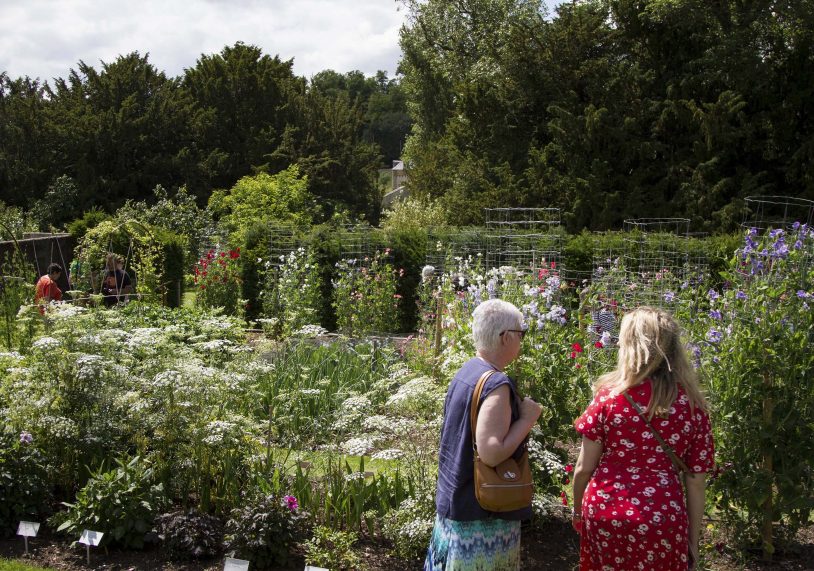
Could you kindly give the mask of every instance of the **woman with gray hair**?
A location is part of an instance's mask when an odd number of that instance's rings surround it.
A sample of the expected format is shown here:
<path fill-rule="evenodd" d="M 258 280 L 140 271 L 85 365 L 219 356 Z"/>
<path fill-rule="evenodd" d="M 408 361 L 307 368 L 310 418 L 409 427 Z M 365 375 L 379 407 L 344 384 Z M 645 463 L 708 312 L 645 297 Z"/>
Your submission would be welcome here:
<path fill-rule="evenodd" d="M 480 460 L 490 466 L 496 466 L 510 457 L 519 458 L 524 451 L 527 436 L 541 414 L 542 407 L 530 398 L 520 399 L 515 382 L 502 371 L 519 355 L 525 331 L 521 312 L 512 304 L 498 298 L 481 303 L 473 313 L 473 335 L 476 353 L 456 374 L 449 386 L 445 402 L 439 454 L 438 480 L 436 494 L 436 519 L 430 545 L 424 565 L 424 571 L 485 569 L 501 571 L 520 569 L 520 521 L 531 516 L 530 506 L 518 510 L 505 512 L 489 512 L 481 507 L 475 496 L 473 440 L 470 422 L 470 412 L 476 384 L 484 373 L 494 371 L 485 383 L 480 399 L 475 435 Z"/>

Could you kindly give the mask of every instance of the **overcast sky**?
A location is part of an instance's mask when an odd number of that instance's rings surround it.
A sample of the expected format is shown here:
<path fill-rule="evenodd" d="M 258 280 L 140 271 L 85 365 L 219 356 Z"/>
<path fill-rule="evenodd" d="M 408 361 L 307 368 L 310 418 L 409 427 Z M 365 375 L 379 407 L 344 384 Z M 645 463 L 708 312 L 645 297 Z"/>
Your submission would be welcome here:
<path fill-rule="evenodd" d="M 119 55 L 137 51 L 142 54 L 149 53 L 151 63 L 171 76 L 180 75 L 185 68 L 192 67 L 201 54 L 217 53 L 225 46 L 239 41 L 261 47 L 264 53 L 294 60 L 294 73 L 308 77 L 324 69 L 346 72 L 357 69 L 369 76 L 381 69 L 393 77 L 399 59 L 398 32 L 405 18 L 404 8 L 395 0 L 144 0 L 137 1 L 95 0 L 0 0 L 0 70 L 14 78 L 27 75 L 45 80 L 66 75 L 80 60 L 99 69 L 99 61 L 111 62 Z M 548 0 L 549 7 L 560 1 Z"/>

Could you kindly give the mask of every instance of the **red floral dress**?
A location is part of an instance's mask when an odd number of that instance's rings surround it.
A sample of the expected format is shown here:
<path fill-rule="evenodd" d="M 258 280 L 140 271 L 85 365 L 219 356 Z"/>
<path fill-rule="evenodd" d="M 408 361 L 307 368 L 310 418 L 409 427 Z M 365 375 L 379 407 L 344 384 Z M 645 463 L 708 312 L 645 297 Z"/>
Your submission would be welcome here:
<path fill-rule="evenodd" d="M 621 394 L 613 394 L 605 387 L 599 390 L 585 412 L 575 423 L 576 430 L 584 436 L 603 444 L 603 455 L 585 491 L 582 505 L 583 531 L 581 535 L 580 571 L 631 571 L 635 570 L 686 571 L 688 567 L 688 521 L 682 487 L 676 470 L 644 421 Z M 691 411 L 687 395 L 680 389 L 666 419 L 655 417 L 650 422 L 662 437 L 684 461 L 692 472 L 703 473 L 711 470 L 714 463 L 714 449 L 709 416 L 699 408 Z M 627 392 L 645 410 L 651 395 L 651 382 L 647 380 Z"/>

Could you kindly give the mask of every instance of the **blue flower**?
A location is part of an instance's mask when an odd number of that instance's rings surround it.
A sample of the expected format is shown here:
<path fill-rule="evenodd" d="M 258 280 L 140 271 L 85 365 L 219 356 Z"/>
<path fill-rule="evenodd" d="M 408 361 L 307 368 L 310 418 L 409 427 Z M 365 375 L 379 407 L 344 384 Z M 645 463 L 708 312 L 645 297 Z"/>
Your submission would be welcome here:
<path fill-rule="evenodd" d="M 675 293 L 669 290 L 665 292 L 663 297 L 665 302 L 670 303 L 674 301 L 675 297 Z"/>
<path fill-rule="evenodd" d="M 720 297 L 719 293 L 713 289 L 708 290 L 708 297 L 712 302 Z"/>
<path fill-rule="evenodd" d="M 711 343 L 717 343 L 721 341 L 723 337 L 722 333 L 718 331 L 711 327 L 706 334 L 706 339 Z"/>
<path fill-rule="evenodd" d="M 736 299 L 741 300 L 745 300 L 747 299 L 747 295 L 742 291 L 739 290 L 736 294 Z"/>
<path fill-rule="evenodd" d="M 721 312 L 718 310 L 712 310 L 709 312 L 709 316 L 713 319 L 720 320 L 722 317 Z"/>
<path fill-rule="evenodd" d="M 803 299 L 808 299 L 812 295 L 803 290 L 798 290 L 796 294 L 798 298 Z"/>

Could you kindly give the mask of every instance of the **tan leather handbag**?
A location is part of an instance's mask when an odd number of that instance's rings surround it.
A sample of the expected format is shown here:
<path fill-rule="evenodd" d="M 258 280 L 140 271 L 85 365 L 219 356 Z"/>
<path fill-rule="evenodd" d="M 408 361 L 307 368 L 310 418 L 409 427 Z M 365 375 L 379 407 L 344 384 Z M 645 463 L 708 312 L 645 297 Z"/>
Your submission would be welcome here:
<path fill-rule="evenodd" d="M 521 509 L 531 505 L 533 490 L 532 476 L 528 458 L 528 452 L 524 442 L 522 454 L 518 461 L 511 457 L 494 467 L 490 467 L 482 461 L 478 455 L 475 436 L 476 431 L 479 403 L 484 384 L 495 371 L 491 370 L 483 374 L 476 385 L 472 400 L 470 415 L 474 463 L 474 485 L 476 498 L 481 507 L 488 511 L 495 512 L 506 512 Z"/>

